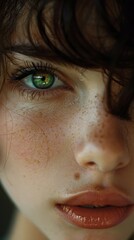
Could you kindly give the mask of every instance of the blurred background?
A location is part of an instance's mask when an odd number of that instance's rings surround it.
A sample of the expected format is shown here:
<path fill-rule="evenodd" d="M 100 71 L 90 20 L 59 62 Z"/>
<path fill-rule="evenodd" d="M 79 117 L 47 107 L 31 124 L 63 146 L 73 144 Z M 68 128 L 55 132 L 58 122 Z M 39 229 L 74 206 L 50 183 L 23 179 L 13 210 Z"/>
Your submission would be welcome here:
<path fill-rule="evenodd" d="M 14 205 L 9 198 L 3 189 L 1 185 L 0 186 L 0 239 L 7 235 L 8 232 L 10 228 L 10 226 L 12 222 L 13 217 L 16 209 Z"/>

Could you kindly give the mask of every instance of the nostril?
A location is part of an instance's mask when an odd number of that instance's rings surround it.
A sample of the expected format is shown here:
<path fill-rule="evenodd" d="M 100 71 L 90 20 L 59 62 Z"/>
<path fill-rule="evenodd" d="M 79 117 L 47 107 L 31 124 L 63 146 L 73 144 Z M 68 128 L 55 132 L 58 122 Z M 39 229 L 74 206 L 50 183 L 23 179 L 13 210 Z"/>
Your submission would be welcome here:
<path fill-rule="evenodd" d="M 125 165 L 123 164 L 125 163 L 121 162 L 117 164 L 117 169 L 121 168 Z"/>

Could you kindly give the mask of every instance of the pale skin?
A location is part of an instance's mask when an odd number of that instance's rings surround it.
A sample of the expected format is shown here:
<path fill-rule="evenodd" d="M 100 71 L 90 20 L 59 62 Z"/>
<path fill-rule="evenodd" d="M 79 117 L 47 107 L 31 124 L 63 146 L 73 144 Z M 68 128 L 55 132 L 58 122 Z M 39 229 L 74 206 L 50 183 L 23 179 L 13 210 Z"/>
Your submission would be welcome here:
<path fill-rule="evenodd" d="M 133 182 L 134 160 L 134 124 L 128 121 L 122 120 L 114 116 L 107 111 L 106 102 L 106 90 L 105 85 L 107 80 L 101 70 L 83 70 L 76 68 L 69 67 L 58 64 L 52 64 L 56 69 L 56 75 L 65 82 L 60 83 L 62 87 L 68 85 L 72 88 L 59 88 L 54 92 L 31 99 L 30 92 L 19 93 L 18 87 L 14 90 L 7 80 L 1 93 L 0 124 L 0 129 L 1 133 L 0 137 L 1 157 L 1 181 L 4 187 L 10 196 L 22 213 L 18 219 L 16 226 L 11 235 L 11 240 L 17 240 L 22 231 L 27 235 L 22 239 L 34 240 L 35 233 L 40 235 L 35 239 L 46 240 L 117 240 L 127 240 L 134 231 L 133 223 L 134 217 L 134 213 L 121 224 L 109 229 L 97 230 L 82 229 L 67 223 L 65 220 L 61 219 L 55 210 L 55 204 L 63 199 L 81 191 L 93 189 L 98 191 L 105 188 L 114 187 L 119 189 L 129 196 L 134 202 L 134 186 Z M 19 54 L 17 57 L 20 65 L 24 60 L 37 62 L 37 60 Z M 117 91 L 117 85 L 114 90 Z"/>
<path fill-rule="evenodd" d="M 34 224 L 30 221 L 21 213 L 17 213 L 16 212 L 15 217 L 10 230 L 8 234 L 10 240 L 18 240 L 16 239 L 25 240 L 23 239 L 28 240 L 45 240 L 46 238 L 44 236 Z"/>

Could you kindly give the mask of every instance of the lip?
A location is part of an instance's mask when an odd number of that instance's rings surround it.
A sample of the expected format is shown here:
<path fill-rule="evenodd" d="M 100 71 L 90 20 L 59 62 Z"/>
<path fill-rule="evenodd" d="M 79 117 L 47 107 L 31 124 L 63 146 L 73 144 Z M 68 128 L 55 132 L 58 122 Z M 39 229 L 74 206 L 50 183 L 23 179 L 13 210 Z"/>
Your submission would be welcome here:
<path fill-rule="evenodd" d="M 133 211 L 134 207 L 134 203 L 124 194 L 116 190 L 108 189 L 109 190 L 95 191 L 88 191 L 79 193 L 72 196 L 71 197 L 64 200 L 60 203 L 56 204 L 56 208 L 58 211 L 59 215 L 69 222 L 77 226 L 82 228 L 95 229 L 103 229 L 112 227 L 117 225 L 124 221 L 131 213 Z M 95 207 L 91 208 L 87 206 L 93 206 Z"/>

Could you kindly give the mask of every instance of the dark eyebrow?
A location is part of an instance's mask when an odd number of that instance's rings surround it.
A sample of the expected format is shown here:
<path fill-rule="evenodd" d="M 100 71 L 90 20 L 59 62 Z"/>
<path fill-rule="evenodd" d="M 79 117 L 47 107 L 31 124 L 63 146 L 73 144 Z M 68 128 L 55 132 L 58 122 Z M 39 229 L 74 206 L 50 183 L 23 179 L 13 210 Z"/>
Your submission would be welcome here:
<path fill-rule="evenodd" d="M 8 51 L 12 53 L 13 52 L 18 53 L 24 55 L 28 57 L 38 58 L 44 60 L 48 60 L 56 64 L 58 64 L 64 67 L 69 67 L 73 69 L 78 71 L 81 75 L 82 74 L 87 70 L 87 68 L 83 66 L 83 67 L 76 64 L 70 61 L 72 60 L 61 52 L 60 54 L 56 53 L 48 48 L 47 47 L 35 46 L 35 47 L 29 44 L 15 44 L 10 47 Z"/>
<path fill-rule="evenodd" d="M 71 63 L 68 63 L 70 62 L 66 60 L 68 59 L 63 59 L 63 57 L 61 57 L 57 54 L 55 53 L 51 50 L 47 48 L 39 46 L 35 47 L 31 45 L 27 44 L 18 44 L 16 45 L 12 45 L 8 50 L 9 52 L 13 52 L 18 53 L 24 55 L 28 57 L 40 58 L 41 59 L 46 59 L 53 62 L 53 63 L 57 63 L 64 66 L 69 66 L 73 67 Z"/>

